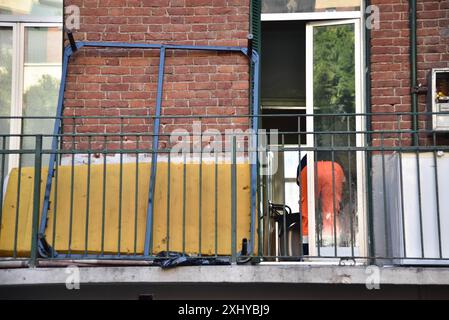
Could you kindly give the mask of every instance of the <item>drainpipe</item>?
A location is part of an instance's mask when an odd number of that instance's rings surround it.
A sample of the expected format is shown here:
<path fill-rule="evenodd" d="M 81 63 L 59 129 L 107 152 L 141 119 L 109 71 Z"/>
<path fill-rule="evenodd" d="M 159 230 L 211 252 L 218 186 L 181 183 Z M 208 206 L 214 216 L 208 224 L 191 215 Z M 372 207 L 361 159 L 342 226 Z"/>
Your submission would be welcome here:
<path fill-rule="evenodd" d="M 365 75 L 365 90 L 366 120 L 366 129 L 367 133 L 365 136 L 365 145 L 368 147 L 372 145 L 372 138 L 370 133 L 372 129 L 371 116 L 372 109 L 371 102 L 371 30 L 365 27 L 365 68 L 366 66 Z M 373 211 L 373 205 L 372 196 L 373 192 L 372 181 L 372 154 L 368 151 L 366 151 L 366 157 L 367 195 L 368 222 L 367 220 L 368 234 L 368 256 L 372 258 L 375 257 L 376 250 L 375 247 L 374 228 Z M 364 9 L 365 13 L 365 23 L 368 18 L 370 13 L 366 13 L 367 9 L 371 4 L 371 0 L 366 0 Z M 375 264 L 375 260 L 370 258 L 369 264 Z"/>
<path fill-rule="evenodd" d="M 419 142 L 418 133 L 418 97 L 417 70 L 417 29 L 416 25 L 417 17 L 416 0 L 410 0 L 409 5 L 410 39 L 410 55 L 411 77 L 411 105 L 413 133 L 412 142 L 413 142 L 413 146 L 417 146 Z"/>

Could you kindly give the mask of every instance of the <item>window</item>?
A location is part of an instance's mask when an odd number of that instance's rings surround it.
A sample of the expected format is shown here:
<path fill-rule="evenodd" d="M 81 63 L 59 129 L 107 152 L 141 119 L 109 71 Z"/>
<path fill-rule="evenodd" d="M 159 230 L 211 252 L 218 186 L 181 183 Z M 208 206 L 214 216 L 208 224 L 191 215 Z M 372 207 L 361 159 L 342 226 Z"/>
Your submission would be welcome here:
<path fill-rule="evenodd" d="M 35 0 L 23 1 L 7 0 L 0 3 L 0 117 L 12 117 L 12 119 L 0 119 L 0 134 L 52 134 L 54 121 L 50 119 L 43 120 L 29 119 L 22 121 L 16 117 L 55 116 L 60 84 L 62 57 L 62 0 L 49 0 L 43 1 Z M 8 139 L 0 138 L 0 148 L 15 150 L 20 148 L 27 149 L 34 149 L 34 139 L 23 137 L 14 136 Z M 4 166 L 0 160 L 0 173 L 6 176 L 11 168 L 17 167 L 20 161 L 22 165 L 29 166 L 33 164 L 33 156 L 24 154 L 22 156 L 12 155 L 5 157 Z M 44 140 L 44 147 L 49 147 L 51 143 L 51 138 L 47 136 Z M 34 17 L 44 17 L 38 19 L 47 22 L 35 22 Z"/>
<path fill-rule="evenodd" d="M 262 0 L 262 13 L 295 13 L 304 12 L 347 11 L 360 11 L 360 0 Z"/>
<path fill-rule="evenodd" d="M 13 26 L 0 26 L 0 116 L 5 117 L 10 116 L 11 109 L 12 93 L 13 46 Z M 9 134 L 10 130 L 10 119 L 0 119 L 0 134 Z M 3 172 L 3 166 L 8 167 L 8 160 L 6 157 L 5 161 L 0 161 L 0 173 Z M 6 149 L 10 139 L 6 140 L 0 139 L 1 144 L 0 148 Z"/>
<path fill-rule="evenodd" d="M 311 257 L 366 256 L 366 247 L 364 185 L 364 153 L 351 150 L 363 145 L 362 138 L 355 133 L 363 130 L 362 119 L 353 115 L 363 112 L 362 97 L 362 39 L 360 1 L 321 1 L 267 0 L 262 2 L 262 81 L 261 100 L 263 117 L 263 128 L 268 129 L 278 129 L 281 134 L 279 143 L 281 151 L 277 151 L 278 171 L 267 180 L 268 201 L 289 206 L 293 212 L 302 212 L 308 219 L 308 225 L 303 232 L 309 245 L 309 252 Z M 296 185 L 296 176 L 299 163 L 306 168 L 301 176 L 301 188 Z M 343 151 L 328 151 L 338 147 Z M 273 244 L 278 250 L 277 255 L 283 250 Z"/>

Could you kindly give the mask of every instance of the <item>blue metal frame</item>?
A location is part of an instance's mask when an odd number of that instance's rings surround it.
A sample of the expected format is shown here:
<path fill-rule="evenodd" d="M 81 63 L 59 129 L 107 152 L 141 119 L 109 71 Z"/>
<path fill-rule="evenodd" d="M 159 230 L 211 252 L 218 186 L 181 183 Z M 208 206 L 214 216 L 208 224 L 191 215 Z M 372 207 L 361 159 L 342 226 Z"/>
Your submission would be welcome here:
<path fill-rule="evenodd" d="M 144 256 L 133 256 L 132 259 L 147 259 L 152 257 L 153 234 L 154 195 L 157 170 L 159 135 L 159 131 L 162 106 L 165 59 L 166 50 L 209 51 L 220 52 L 232 52 L 241 53 L 247 57 L 254 68 L 254 73 L 252 89 L 253 102 L 252 109 L 253 137 L 251 157 L 251 205 L 250 254 L 254 254 L 255 233 L 257 202 L 257 177 L 258 157 L 257 153 L 259 121 L 259 87 L 260 65 L 259 56 L 256 51 L 248 52 L 248 48 L 223 46 L 194 46 L 154 44 L 141 44 L 110 42 L 75 42 L 78 50 L 84 47 L 109 48 L 134 49 L 160 49 L 160 55 L 155 119 L 153 131 L 153 146 L 150 185 L 147 214 Z M 45 240 L 45 232 L 47 225 L 47 221 L 53 177 L 55 169 L 56 153 L 58 146 L 58 137 L 61 133 L 64 99 L 68 65 L 70 58 L 74 52 L 69 44 L 64 51 L 61 82 L 58 101 L 56 118 L 54 126 L 52 146 L 52 152 L 50 158 L 43 205 L 38 237 L 38 248 L 40 256 L 44 257 L 65 258 L 85 257 L 104 258 L 114 258 L 114 256 L 82 255 L 73 255 L 59 254 L 53 251 Z M 121 256 L 120 258 L 130 258 Z"/>
<path fill-rule="evenodd" d="M 158 153 L 153 151 L 152 158 L 151 167 L 150 186 L 148 203 L 147 214 L 147 219 L 145 240 L 144 255 L 149 256 L 152 251 L 153 243 L 153 236 L 152 232 L 153 228 L 153 220 L 154 202 L 153 195 L 154 197 L 156 179 L 157 171 L 157 163 Z M 163 46 L 160 50 L 160 57 L 158 75 L 157 99 L 156 106 L 156 114 L 153 131 L 158 131 L 160 126 L 160 119 L 162 107 L 163 85 L 164 76 L 165 60 L 165 55 L 166 51 Z M 156 133 L 153 137 L 153 150 L 158 148 L 159 142 L 159 137 Z"/>

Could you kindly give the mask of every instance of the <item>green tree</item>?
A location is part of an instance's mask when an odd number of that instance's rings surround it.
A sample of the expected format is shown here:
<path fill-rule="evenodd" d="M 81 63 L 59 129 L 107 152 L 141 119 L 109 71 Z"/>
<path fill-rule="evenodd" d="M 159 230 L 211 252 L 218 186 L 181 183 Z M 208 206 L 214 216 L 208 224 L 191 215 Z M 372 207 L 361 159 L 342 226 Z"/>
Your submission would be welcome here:
<path fill-rule="evenodd" d="M 354 28 L 352 24 L 350 25 L 344 25 L 316 27 L 314 31 L 314 103 L 315 113 L 320 114 L 334 114 L 355 113 L 355 65 Z M 318 117 L 316 123 L 318 131 L 343 130 L 348 130 L 347 120 L 343 116 L 326 118 Z"/>
<path fill-rule="evenodd" d="M 57 103 L 58 99 L 59 80 L 49 75 L 45 74 L 38 80 L 37 84 L 36 84 L 28 88 L 24 95 L 24 106 L 26 106 L 23 113 L 27 116 L 55 116 Z"/>
<path fill-rule="evenodd" d="M 56 114 L 59 90 L 59 80 L 49 75 L 44 74 L 35 85 L 31 86 L 24 94 L 23 99 L 24 110 L 23 111 L 24 116 L 33 117 L 39 116 L 43 117 L 45 116 L 54 117 Z M 25 134 L 53 134 L 54 119 L 26 119 L 23 125 L 23 130 Z M 35 141 L 33 137 L 23 139 L 23 148 L 34 148 Z M 26 155 L 22 157 L 23 165 L 33 165 L 33 157 Z M 44 148 L 50 148 L 52 139 L 49 137 L 44 137 Z M 45 162 L 48 156 L 44 157 Z"/>
<path fill-rule="evenodd" d="M 11 106 L 12 70 L 12 56 L 10 50 L 4 49 L 0 49 L 0 116 L 10 116 Z M 10 129 L 10 119 L 0 119 L 0 134 L 8 134 Z M 4 140 L 4 137 L 0 137 L 0 148 L 3 148 L 4 141 L 7 144 L 8 142 Z M 0 175 L 3 171 L 2 163 L 0 161 Z M 5 167 L 7 167 L 8 160 L 6 156 L 5 163 Z"/>
<path fill-rule="evenodd" d="M 12 56 L 10 50 L 0 50 L 0 116 L 9 116 L 11 108 L 11 97 L 12 75 Z M 0 120 L 0 133 L 5 133 L 9 132 L 9 126 L 7 120 Z"/>

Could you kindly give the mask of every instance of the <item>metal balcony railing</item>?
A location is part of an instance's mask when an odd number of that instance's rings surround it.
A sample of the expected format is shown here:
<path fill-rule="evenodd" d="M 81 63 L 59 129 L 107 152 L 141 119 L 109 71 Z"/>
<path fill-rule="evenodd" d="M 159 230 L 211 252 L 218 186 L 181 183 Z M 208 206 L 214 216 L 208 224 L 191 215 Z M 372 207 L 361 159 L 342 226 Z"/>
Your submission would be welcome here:
<path fill-rule="evenodd" d="M 263 262 L 344 262 L 405 265 L 447 265 L 449 261 L 449 204 L 446 195 L 449 171 L 449 146 L 444 134 L 425 129 L 414 132 L 406 128 L 410 113 L 342 114 L 305 114 L 263 114 L 257 116 L 262 128 L 259 132 L 248 130 L 255 115 L 77 117 L 2 117 L 1 121 L 18 122 L 20 128 L 33 127 L 34 132 L 19 134 L 0 134 L 0 182 L 2 189 L 0 200 L 0 254 L 3 260 L 27 260 L 32 265 L 44 260 L 104 260 L 158 263 L 181 257 L 200 263 Z M 183 119 L 183 131 L 160 130 L 155 144 L 153 127 L 156 118 L 163 123 Z M 49 120 L 61 122 L 61 134 L 44 133 Z M 218 131 L 207 131 L 211 118 L 224 126 Z M 297 123 L 296 130 L 287 131 L 272 124 Z M 147 130 L 136 130 L 131 123 L 141 123 Z M 431 113 L 419 114 L 423 121 L 431 118 Z M 256 180 L 252 175 L 254 166 L 257 170 Z M 413 135 L 419 143 L 411 145 Z M 367 123 L 376 130 L 366 130 Z M 151 220 L 149 206 L 153 207 Z"/>

